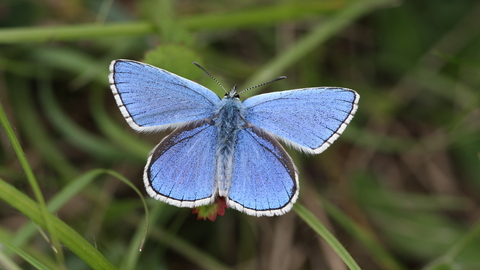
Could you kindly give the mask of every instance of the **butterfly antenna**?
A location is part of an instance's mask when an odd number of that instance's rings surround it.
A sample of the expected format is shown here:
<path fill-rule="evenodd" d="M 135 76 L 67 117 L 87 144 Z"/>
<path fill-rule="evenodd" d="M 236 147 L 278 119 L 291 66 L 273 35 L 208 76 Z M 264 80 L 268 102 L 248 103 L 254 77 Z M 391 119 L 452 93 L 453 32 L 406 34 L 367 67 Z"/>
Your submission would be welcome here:
<path fill-rule="evenodd" d="M 220 82 L 215 78 L 205 69 L 198 63 L 197 62 L 193 62 L 193 64 L 194 64 L 202 70 L 218 84 L 227 94 L 228 92 Z"/>
<path fill-rule="evenodd" d="M 237 94 L 240 94 L 249 90 L 263 86 L 271 83 L 274 82 L 284 79 L 288 78 L 285 76 L 281 76 L 275 79 L 258 85 L 252 87 L 246 88 L 248 89 L 243 90 Z"/>

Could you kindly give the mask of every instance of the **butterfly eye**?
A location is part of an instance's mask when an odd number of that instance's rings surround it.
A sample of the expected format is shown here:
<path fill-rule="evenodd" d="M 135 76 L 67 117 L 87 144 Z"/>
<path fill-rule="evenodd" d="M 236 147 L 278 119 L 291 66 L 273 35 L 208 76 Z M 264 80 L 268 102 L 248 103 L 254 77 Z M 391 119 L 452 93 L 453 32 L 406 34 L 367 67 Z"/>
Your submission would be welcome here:
<path fill-rule="evenodd" d="M 234 98 L 238 98 L 239 99 L 240 98 L 239 94 L 235 94 L 234 97 Z"/>

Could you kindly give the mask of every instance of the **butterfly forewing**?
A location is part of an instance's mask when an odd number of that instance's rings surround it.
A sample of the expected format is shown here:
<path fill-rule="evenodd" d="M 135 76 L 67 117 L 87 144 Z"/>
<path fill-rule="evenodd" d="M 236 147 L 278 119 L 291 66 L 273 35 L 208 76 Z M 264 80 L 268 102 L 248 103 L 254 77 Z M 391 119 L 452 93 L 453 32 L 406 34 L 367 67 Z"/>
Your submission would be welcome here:
<path fill-rule="evenodd" d="M 213 202 L 216 187 L 215 178 L 215 166 L 216 128 L 210 124 L 203 121 L 199 121 L 176 129 L 168 136 L 161 141 L 151 153 L 146 166 L 144 176 L 145 185 L 150 196 L 156 199 L 181 207 L 194 207 L 208 204 Z"/>
<path fill-rule="evenodd" d="M 323 152 L 343 131 L 352 118 L 357 109 L 358 105 L 359 96 L 355 91 L 344 88 L 325 87 L 323 88 L 310 88 L 285 91 L 264 94 L 252 97 L 244 101 L 246 108 L 246 113 L 245 118 L 253 124 L 272 133 L 300 150 L 316 154 Z"/>
<path fill-rule="evenodd" d="M 283 148 L 271 135 L 255 126 L 239 131 L 237 137 L 234 154 L 234 165 L 231 185 L 228 194 L 227 203 L 230 207 L 254 216 L 266 216 L 281 215 L 289 211 L 296 200 L 299 192 L 297 176 L 295 168 L 291 159 Z"/>
<path fill-rule="evenodd" d="M 219 97 L 211 91 L 204 87 L 194 82 L 169 72 L 144 63 L 128 60 L 116 60 L 111 63 L 110 68 L 110 74 L 109 78 L 112 92 L 123 115 L 132 128 L 139 131 L 153 131 L 160 130 L 186 122 L 203 119 L 211 116 L 218 101 Z"/>

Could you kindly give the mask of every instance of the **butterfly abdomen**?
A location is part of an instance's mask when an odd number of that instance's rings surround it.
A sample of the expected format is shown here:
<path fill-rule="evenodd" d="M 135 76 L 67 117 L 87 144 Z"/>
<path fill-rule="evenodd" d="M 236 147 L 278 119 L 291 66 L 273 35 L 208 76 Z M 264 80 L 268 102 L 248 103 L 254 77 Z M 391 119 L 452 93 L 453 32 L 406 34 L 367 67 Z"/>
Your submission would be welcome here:
<path fill-rule="evenodd" d="M 217 129 L 216 167 L 216 178 L 218 190 L 218 195 L 224 197 L 228 194 L 228 190 L 230 186 L 233 173 L 233 168 L 235 145 L 238 131 L 245 125 L 245 123 L 242 116 L 244 112 L 243 104 L 236 98 L 225 97 L 220 103 L 218 107 L 217 112 L 214 118 L 215 125 Z"/>

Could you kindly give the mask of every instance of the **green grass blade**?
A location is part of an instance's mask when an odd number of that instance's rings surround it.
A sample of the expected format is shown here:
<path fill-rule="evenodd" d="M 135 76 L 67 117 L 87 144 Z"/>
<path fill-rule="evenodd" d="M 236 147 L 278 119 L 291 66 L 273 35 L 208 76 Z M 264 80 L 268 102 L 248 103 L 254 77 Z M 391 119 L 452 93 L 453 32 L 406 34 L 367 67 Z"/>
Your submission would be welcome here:
<path fill-rule="evenodd" d="M 281 3 L 264 7 L 254 7 L 244 10 L 219 14 L 213 14 L 199 15 L 178 19 L 178 23 L 186 29 L 196 31 L 204 30 L 223 29 L 254 27 L 272 25 L 282 22 L 307 18 L 320 14 L 324 14 L 343 9 L 351 3 L 356 1 L 348 1 L 333 0 L 329 1 L 310 1 L 306 2 L 301 5 L 290 3 Z M 88 24 L 71 26 L 39 27 L 20 27 L 0 30 L 0 43 L 16 43 L 39 42 L 78 40 L 90 38 L 100 38 L 116 36 L 131 36 L 148 34 L 156 32 L 154 25 L 149 22 L 134 22 L 130 23 Z M 373 2 L 371 0 L 363 2 Z"/>
<path fill-rule="evenodd" d="M 50 240 L 55 252 L 54 252 L 59 265 L 64 265 L 64 261 L 63 252 L 56 236 L 56 232 L 51 225 L 48 217 L 49 213 L 42 193 L 32 169 L 29 164 L 25 154 L 8 120 L 2 105 L 0 104 L 0 122 L 4 129 L 25 173 L 30 186 L 32 189 L 38 204 L 43 221 L 46 229 L 50 235 Z"/>
<path fill-rule="evenodd" d="M 385 249 L 376 239 L 369 231 L 365 230 L 359 226 L 350 218 L 341 211 L 335 206 L 329 202 L 323 199 L 322 203 L 327 213 L 341 226 L 349 233 L 365 246 L 369 251 L 372 255 L 372 258 L 382 265 L 384 269 L 397 270 L 405 270 L 406 268 L 402 265 L 389 253 Z"/>
<path fill-rule="evenodd" d="M 5 269 L 14 270 L 22 270 L 14 261 L 0 251 L 0 265 L 4 267 Z"/>
<path fill-rule="evenodd" d="M 102 38 L 110 36 L 129 36 L 146 34 L 154 32 L 154 28 L 149 22 L 136 22 L 132 23 L 114 23 L 105 25 L 95 24 L 88 24 L 71 26 L 33 27 L 20 27 L 0 30 L 0 43 L 6 43 L 49 42 L 55 40 L 59 41 L 78 40 L 88 38 Z"/>
<path fill-rule="evenodd" d="M 136 243 L 136 247 L 142 246 L 146 236 L 146 228 L 148 225 L 148 208 L 141 193 L 132 183 L 122 176 L 115 172 L 108 170 L 100 169 L 96 169 L 85 173 L 73 180 L 50 200 L 47 207 L 52 212 L 56 212 L 76 195 L 81 192 L 84 188 L 94 180 L 101 175 L 108 174 L 117 178 L 131 187 L 139 196 L 142 201 L 146 213 L 145 224 L 139 231 L 142 232 L 142 237 L 140 242 Z M 36 227 L 31 222 L 16 231 L 15 237 L 12 241 L 16 246 L 20 246 L 27 242 L 33 235 L 36 231 Z M 137 252 L 138 248 L 136 248 Z"/>
<path fill-rule="evenodd" d="M 141 242 L 139 243 L 138 248 L 141 252 L 143 245 L 146 239 L 148 226 L 149 222 L 149 213 L 147 205 L 145 200 L 141 192 L 137 189 L 135 185 L 122 175 L 114 171 L 110 170 L 104 170 L 104 172 L 118 179 L 126 184 L 131 188 L 138 194 L 144 208 L 145 212 L 145 216 L 143 232 L 143 237 L 141 238 Z"/>
<path fill-rule="evenodd" d="M 21 257 L 26 261 L 36 268 L 42 270 L 51 270 L 51 269 L 40 262 L 21 249 L 17 247 L 7 239 L 0 234 L 0 243 L 8 248 Z M 0 257 L 4 254 L 0 253 Z M 12 268 L 7 268 L 10 269 L 14 269 Z"/>
<path fill-rule="evenodd" d="M 351 270 L 359 270 L 361 269 L 345 248 L 342 245 L 326 227 L 309 211 L 302 205 L 298 203 L 296 203 L 293 208 L 293 209 L 297 214 L 301 218 L 320 236 L 324 239 L 343 261 Z"/>
<path fill-rule="evenodd" d="M 15 243 L 16 234 L 19 230 L 12 231 L 11 229 L 0 226 L 0 238 L 6 239 L 8 241 L 15 247 L 20 249 L 28 254 L 36 260 L 40 262 L 48 268 L 54 270 L 60 270 L 60 267 L 54 257 L 52 257 L 49 249 L 45 249 L 44 246 L 37 246 L 34 241 L 29 245 L 19 245 Z M 6 248 L 1 251 L 9 258 L 15 260 L 17 256 L 15 252 L 12 249 Z M 38 232 L 40 226 L 36 225 L 34 229 Z M 19 261 L 16 262 L 20 263 Z"/>
<path fill-rule="evenodd" d="M 135 269 L 135 267 L 138 262 L 139 256 L 140 258 L 140 253 L 137 246 L 141 246 L 144 244 L 141 244 L 145 237 L 150 234 L 145 235 L 145 230 L 142 232 L 141 228 L 138 226 L 132 238 L 132 241 L 128 249 L 119 269 L 124 270 Z M 164 208 L 166 204 L 162 204 L 155 201 L 155 205 L 149 213 L 149 217 L 145 216 L 148 220 L 148 224 L 156 224 L 156 221 Z M 135 227 L 138 222 L 132 222 L 131 224 Z M 155 228 L 152 229 L 155 230 Z"/>
<path fill-rule="evenodd" d="M 120 265 L 119 269 L 122 270 L 135 269 L 142 250 L 138 250 L 141 245 L 142 247 L 145 240 L 145 232 L 146 228 L 138 227 L 137 227 L 131 241 L 129 245 L 123 261 Z"/>
<path fill-rule="evenodd" d="M 51 213 L 42 213 L 39 209 L 38 204 L 6 182 L 2 179 L 0 179 L 0 199 L 12 206 L 36 223 L 43 227 L 46 225 L 45 220 L 48 219 L 51 226 L 56 233 L 59 241 L 78 256 L 93 269 L 116 269 L 99 251 L 74 230 Z"/>
<path fill-rule="evenodd" d="M 102 174 L 104 174 L 104 170 L 98 169 L 87 172 L 76 178 L 70 181 L 70 183 L 66 186 L 59 192 L 47 203 L 47 207 L 49 211 L 55 213 L 66 203 L 72 198 L 79 193 L 90 183 L 97 177 Z M 16 246 L 20 246 L 24 244 L 33 236 L 36 231 L 36 226 L 32 223 L 28 223 L 15 232 L 15 237 L 12 241 Z"/>

